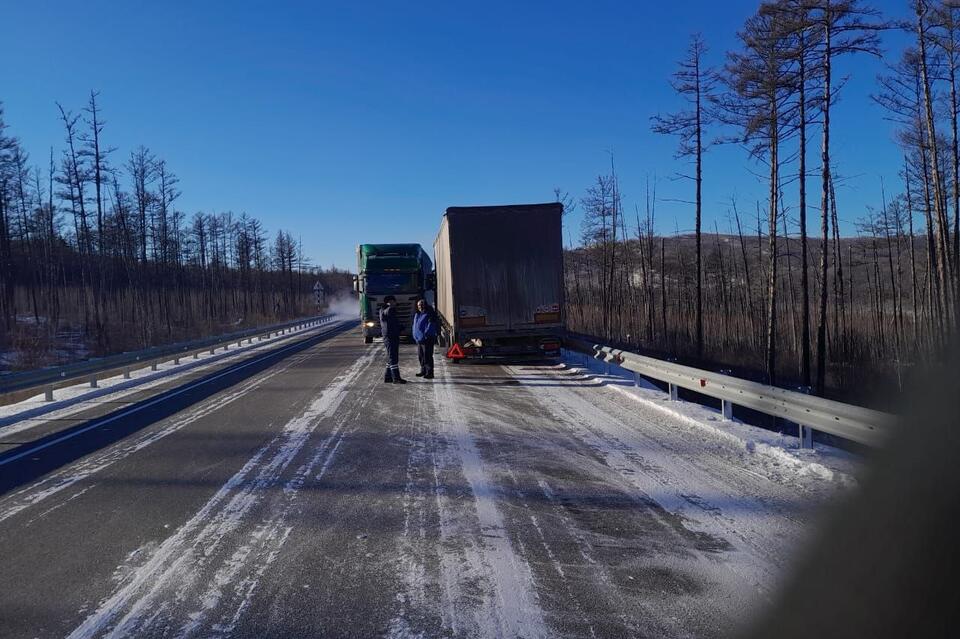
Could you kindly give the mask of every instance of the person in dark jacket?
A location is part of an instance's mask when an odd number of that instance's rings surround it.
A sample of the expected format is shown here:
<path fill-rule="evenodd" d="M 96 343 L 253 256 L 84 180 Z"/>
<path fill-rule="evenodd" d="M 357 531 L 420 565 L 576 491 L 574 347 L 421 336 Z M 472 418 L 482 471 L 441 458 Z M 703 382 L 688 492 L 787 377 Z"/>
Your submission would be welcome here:
<path fill-rule="evenodd" d="M 433 352 L 439 330 L 439 319 L 435 311 L 423 298 L 417 301 L 417 312 L 413 321 L 413 336 L 418 346 L 418 357 L 421 371 L 416 376 L 428 379 L 434 379 L 434 367 Z"/>
<path fill-rule="evenodd" d="M 403 384 L 407 382 L 400 377 L 399 362 L 399 342 L 401 327 L 397 313 L 395 297 L 391 295 L 384 298 L 384 305 L 380 311 L 381 332 L 387 357 L 387 364 L 384 379 L 384 383 L 394 383 Z"/>

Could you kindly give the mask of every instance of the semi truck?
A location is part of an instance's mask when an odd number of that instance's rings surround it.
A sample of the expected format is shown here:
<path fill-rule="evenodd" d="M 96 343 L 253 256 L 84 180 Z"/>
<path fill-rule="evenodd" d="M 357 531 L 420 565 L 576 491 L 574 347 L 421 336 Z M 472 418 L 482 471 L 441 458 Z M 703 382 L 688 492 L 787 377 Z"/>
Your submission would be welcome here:
<path fill-rule="evenodd" d="M 518 356 L 555 357 L 559 355 L 565 328 L 562 234 L 562 203 L 451 207 L 446 209 L 434 246 L 437 309 L 441 319 L 441 342 L 447 349 L 447 357 L 457 362 L 462 359 L 513 358 Z"/>
<path fill-rule="evenodd" d="M 397 312 L 402 328 L 402 335 L 409 337 L 412 333 L 412 323 L 416 300 L 422 297 L 432 303 L 435 282 L 431 260 L 420 244 L 360 244 L 357 249 L 358 273 L 354 279 L 354 289 L 359 295 L 359 304 L 362 335 L 365 343 L 371 343 L 375 337 L 381 337 L 379 314 L 385 296 L 392 295 L 397 299 Z"/>

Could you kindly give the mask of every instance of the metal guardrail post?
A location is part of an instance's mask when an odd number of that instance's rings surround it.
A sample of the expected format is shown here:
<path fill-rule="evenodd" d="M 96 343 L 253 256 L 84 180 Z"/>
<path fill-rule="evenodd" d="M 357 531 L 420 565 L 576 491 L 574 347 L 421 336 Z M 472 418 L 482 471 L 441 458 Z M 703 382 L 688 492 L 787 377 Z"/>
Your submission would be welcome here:
<path fill-rule="evenodd" d="M 123 378 L 126 379 L 130 379 L 131 377 L 131 368 L 127 367 L 123 369 Z"/>
<path fill-rule="evenodd" d="M 640 374 L 635 372 L 634 375 L 634 386 L 636 387 L 640 387 L 641 385 L 642 378 Z"/>
<path fill-rule="evenodd" d="M 798 435 L 800 448 L 805 449 L 812 449 L 813 447 L 812 439 L 813 429 L 807 426 L 801 424 L 797 425 L 799 430 Z"/>
<path fill-rule="evenodd" d="M 175 357 L 173 361 L 174 365 L 179 365 L 180 363 L 180 357 L 178 356 L 179 357 Z"/>
<path fill-rule="evenodd" d="M 191 357 L 195 360 L 199 358 L 199 352 L 197 351 L 193 353 L 193 357 Z"/>
<path fill-rule="evenodd" d="M 97 379 L 95 375 L 91 375 L 89 379 L 89 387 L 92 388 L 97 388 L 98 384 Z"/>
<path fill-rule="evenodd" d="M 151 371 L 157 371 L 157 366 L 158 364 L 156 360 L 152 361 L 150 367 Z"/>
<path fill-rule="evenodd" d="M 53 391 L 53 387 L 54 386 L 50 385 L 45 388 L 44 395 L 45 401 L 52 402 L 54 399 Z"/>
<path fill-rule="evenodd" d="M 721 409 L 722 415 L 724 420 L 729 421 L 733 420 L 733 405 L 731 401 L 723 399 L 725 400 L 721 400 Z"/>
<path fill-rule="evenodd" d="M 668 383 L 670 401 L 679 401 L 678 396 L 678 386 L 672 383 Z"/>

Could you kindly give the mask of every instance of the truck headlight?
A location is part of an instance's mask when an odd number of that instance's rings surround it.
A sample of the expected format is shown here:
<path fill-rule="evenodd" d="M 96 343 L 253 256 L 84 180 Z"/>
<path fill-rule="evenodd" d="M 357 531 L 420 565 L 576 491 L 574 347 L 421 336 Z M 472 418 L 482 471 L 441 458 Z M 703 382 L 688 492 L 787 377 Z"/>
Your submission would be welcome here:
<path fill-rule="evenodd" d="M 370 328 L 374 327 L 375 326 L 375 322 L 371 321 L 366 321 L 364 324 L 365 327 Z"/>

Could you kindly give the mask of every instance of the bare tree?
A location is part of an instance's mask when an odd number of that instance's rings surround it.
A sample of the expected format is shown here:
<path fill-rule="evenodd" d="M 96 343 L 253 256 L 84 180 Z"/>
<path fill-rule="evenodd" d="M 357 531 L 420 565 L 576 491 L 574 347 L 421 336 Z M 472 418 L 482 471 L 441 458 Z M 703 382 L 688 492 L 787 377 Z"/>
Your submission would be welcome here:
<path fill-rule="evenodd" d="M 821 158 L 821 245 L 820 276 L 821 286 L 818 307 L 817 342 L 817 369 L 816 388 L 819 393 L 824 392 L 827 352 L 826 343 L 828 261 L 829 251 L 829 213 L 831 209 L 830 192 L 832 181 L 830 147 L 831 107 L 836 98 L 833 85 L 833 61 L 837 56 L 858 53 L 880 54 L 878 32 L 890 26 L 879 21 L 877 11 L 869 7 L 859 0 L 811 0 L 811 10 L 809 17 L 812 28 L 821 31 L 818 43 L 821 68 L 822 93 L 820 103 L 822 133 Z"/>
<path fill-rule="evenodd" d="M 769 168 L 768 195 L 768 258 L 767 281 L 766 372 L 771 384 L 776 380 L 778 260 L 777 224 L 781 161 L 780 150 L 781 141 L 792 133 L 796 119 L 795 94 L 797 75 L 791 62 L 795 56 L 795 44 L 788 29 L 776 14 L 762 11 L 749 18 L 738 36 L 742 46 L 740 51 L 730 53 L 724 78 L 729 90 L 717 100 L 718 114 L 724 122 L 737 128 L 738 132 L 732 139 L 745 145 L 753 157 L 765 161 Z"/>
<path fill-rule="evenodd" d="M 688 104 L 688 108 L 665 116 L 657 115 L 652 118 L 654 132 L 679 136 L 680 142 L 676 158 L 694 158 L 695 172 L 692 178 L 695 183 L 695 188 L 696 294 L 696 345 L 698 358 L 702 358 L 704 350 L 702 240 L 701 234 L 702 220 L 702 156 L 708 145 L 704 140 L 704 128 L 712 123 L 712 116 L 707 107 L 713 101 L 717 78 L 716 73 L 706 65 L 704 58 L 708 48 L 700 33 L 692 35 L 685 58 L 678 63 L 678 70 L 672 75 L 671 86 Z"/>

